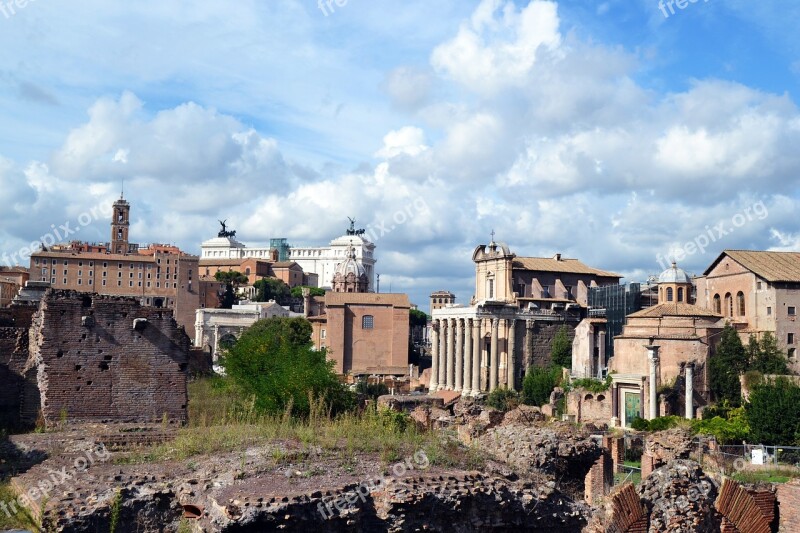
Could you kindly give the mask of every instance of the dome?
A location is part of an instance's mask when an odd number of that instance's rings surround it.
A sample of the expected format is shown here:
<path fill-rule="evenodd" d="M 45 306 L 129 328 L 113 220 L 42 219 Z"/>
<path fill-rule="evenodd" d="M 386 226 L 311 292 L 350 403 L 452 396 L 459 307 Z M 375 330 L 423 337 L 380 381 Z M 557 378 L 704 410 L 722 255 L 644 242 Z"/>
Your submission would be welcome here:
<path fill-rule="evenodd" d="M 348 275 L 352 274 L 356 279 L 360 279 L 362 276 L 366 276 L 366 269 L 356 258 L 355 248 L 351 247 L 347 259 L 336 266 L 334 276 L 340 276 L 344 279 L 347 279 Z"/>
<path fill-rule="evenodd" d="M 691 277 L 682 269 L 678 268 L 675 262 L 673 262 L 670 268 L 661 273 L 658 279 L 658 284 L 665 283 L 690 284 L 692 283 Z"/>

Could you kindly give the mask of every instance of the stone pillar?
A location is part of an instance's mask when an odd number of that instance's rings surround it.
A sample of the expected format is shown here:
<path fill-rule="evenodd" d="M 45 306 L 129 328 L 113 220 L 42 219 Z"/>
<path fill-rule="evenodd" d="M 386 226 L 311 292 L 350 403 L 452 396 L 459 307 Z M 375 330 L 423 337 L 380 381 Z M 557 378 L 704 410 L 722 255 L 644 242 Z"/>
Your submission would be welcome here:
<path fill-rule="evenodd" d="M 447 390 L 454 390 L 454 367 L 455 345 L 455 319 L 448 319 L 447 357 L 446 362 L 446 386 Z"/>
<path fill-rule="evenodd" d="M 438 382 L 438 390 L 444 390 L 446 383 L 446 345 L 448 330 L 448 319 L 439 320 L 440 326 L 439 353 Z"/>
<path fill-rule="evenodd" d="M 473 319 L 465 319 L 464 324 L 464 342 L 463 363 L 463 395 L 472 395 L 472 356 L 473 334 Z"/>
<path fill-rule="evenodd" d="M 694 362 L 686 363 L 685 370 L 685 417 L 690 420 L 693 419 L 693 378 Z"/>
<path fill-rule="evenodd" d="M 463 371 L 464 349 L 464 335 L 463 320 L 465 319 L 458 318 L 456 321 L 456 331 L 455 354 L 455 391 L 462 391 L 463 387 Z"/>
<path fill-rule="evenodd" d="M 481 361 L 483 349 L 482 329 L 481 328 L 482 319 L 476 318 L 473 322 L 473 345 L 472 380 L 472 393 L 475 397 L 481 393 Z"/>
<path fill-rule="evenodd" d="M 599 350 L 598 359 L 598 378 L 600 378 L 600 369 L 606 366 L 606 350 L 607 334 L 605 330 L 601 330 L 598 335 L 598 352 Z"/>
<path fill-rule="evenodd" d="M 499 359 L 499 319 L 495 318 L 491 318 L 491 347 L 489 357 L 490 357 L 489 392 L 490 392 L 496 389 L 498 385 Z"/>
<path fill-rule="evenodd" d="M 215 364 L 218 359 L 219 345 L 219 325 L 215 325 L 213 330 L 214 334 L 213 344 L 212 342 L 213 348 L 213 360 Z"/>
<path fill-rule="evenodd" d="M 659 362 L 659 357 L 658 352 L 660 347 L 656 345 L 647 345 L 649 365 L 649 419 L 653 419 L 658 417 L 657 390 L 657 373 Z"/>
<path fill-rule="evenodd" d="M 431 375 L 429 386 L 429 391 L 433 392 L 438 389 L 439 357 L 439 320 L 437 319 L 432 320 L 431 331 L 432 338 L 431 345 L 432 352 L 431 353 L 432 362 Z"/>
<path fill-rule="evenodd" d="M 508 346 L 507 385 L 510 390 L 516 390 L 516 319 L 511 319 L 509 322 Z"/>

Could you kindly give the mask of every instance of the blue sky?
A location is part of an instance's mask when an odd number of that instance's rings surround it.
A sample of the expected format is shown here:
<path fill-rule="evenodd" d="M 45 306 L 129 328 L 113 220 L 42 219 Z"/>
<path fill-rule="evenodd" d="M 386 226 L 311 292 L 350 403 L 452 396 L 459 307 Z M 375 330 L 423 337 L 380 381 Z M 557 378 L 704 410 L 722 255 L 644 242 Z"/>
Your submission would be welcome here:
<path fill-rule="evenodd" d="M 8 255 L 95 206 L 112 202 L 123 179 L 134 210 L 133 238 L 142 242 L 172 241 L 192 252 L 217 231 L 216 219 L 227 218 L 244 241 L 263 242 L 272 237 L 286 237 L 296 244 L 324 243 L 339 235 L 353 215 L 365 226 L 397 226 L 376 243 L 382 287 L 405 292 L 423 306 L 431 290 L 452 289 L 463 303 L 472 295 L 471 251 L 494 231 L 519 255 L 565 254 L 638 281 L 660 270 L 657 255 L 675 254 L 723 221 L 730 227 L 736 214 L 762 212 L 680 261 L 688 270 L 701 273 L 723 248 L 798 249 L 800 232 L 797 221 L 800 121 L 797 105 L 800 76 L 799 5 L 789 1 L 699 0 L 665 17 L 656 0 L 560 1 L 349 1 L 325 15 L 314 0 L 121 2 L 33 0 L 13 14 L 0 10 L 0 251 Z M 108 222 L 100 219 L 82 229 L 81 238 L 107 241 Z"/>

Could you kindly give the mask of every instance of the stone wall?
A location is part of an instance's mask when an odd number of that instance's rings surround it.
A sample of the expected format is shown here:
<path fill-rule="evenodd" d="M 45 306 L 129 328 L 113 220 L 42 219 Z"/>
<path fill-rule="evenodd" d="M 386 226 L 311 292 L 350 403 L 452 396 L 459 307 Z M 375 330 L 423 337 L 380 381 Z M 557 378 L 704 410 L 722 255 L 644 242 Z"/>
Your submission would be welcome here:
<path fill-rule="evenodd" d="M 553 341 L 559 329 L 565 325 L 569 328 L 569 334 L 570 344 L 572 344 L 575 334 L 575 329 L 579 323 L 577 319 L 573 321 L 558 322 L 539 320 L 530 320 L 527 329 L 525 339 L 526 346 L 524 348 L 525 359 L 523 363 L 525 371 L 529 366 L 549 366 L 551 362 L 551 350 Z M 517 338 L 521 338 L 518 334 Z"/>
<path fill-rule="evenodd" d="M 176 323 L 170 310 L 142 307 L 135 299 L 94 295 L 69 291 L 48 291 L 33 319 L 31 330 L 29 368 L 36 368 L 36 375 L 41 401 L 41 411 L 46 425 L 50 426 L 61 420 L 130 422 L 159 421 L 166 417 L 169 421 L 185 422 L 187 417 L 187 383 L 189 339 L 182 328 Z"/>
<path fill-rule="evenodd" d="M 25 391 L 24 369 L 28 356 L 28 331 L 35 308 L 15 307 L 11 308 L 0 309 L 0 428 L 16 428 L 21 425 L 20 414 L 21 399 Z"/>
<path fill-rule="evenodd" d="M 608 450 L 604 450 L 595 462 L 589 471 L 585 479 L 585 501 L 591 505 L 595 505 L 608 495 L 613 484 L 614 478 L 614 467 L 611 455 Z"/>

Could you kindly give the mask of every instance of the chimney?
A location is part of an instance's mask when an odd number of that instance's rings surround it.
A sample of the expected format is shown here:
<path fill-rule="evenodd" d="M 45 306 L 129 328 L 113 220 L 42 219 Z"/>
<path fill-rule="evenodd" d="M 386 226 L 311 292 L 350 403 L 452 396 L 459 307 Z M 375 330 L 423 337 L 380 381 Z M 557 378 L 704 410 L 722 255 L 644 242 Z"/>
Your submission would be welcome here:
<path fill-rule="evenodd" d="M 562 257 L 561 253 L 556 253 L 554 257 L 554 260 L 559 261 L 563 260 L 562 259 Z"/>

